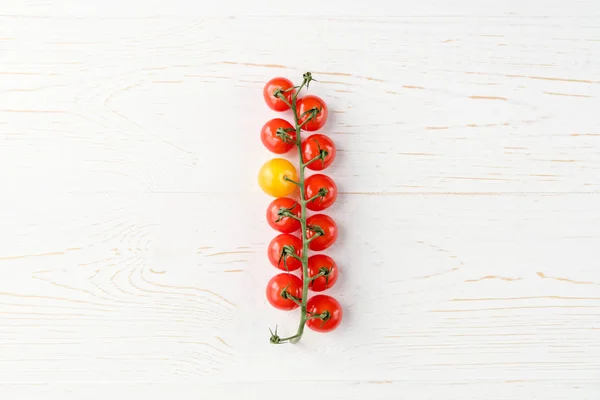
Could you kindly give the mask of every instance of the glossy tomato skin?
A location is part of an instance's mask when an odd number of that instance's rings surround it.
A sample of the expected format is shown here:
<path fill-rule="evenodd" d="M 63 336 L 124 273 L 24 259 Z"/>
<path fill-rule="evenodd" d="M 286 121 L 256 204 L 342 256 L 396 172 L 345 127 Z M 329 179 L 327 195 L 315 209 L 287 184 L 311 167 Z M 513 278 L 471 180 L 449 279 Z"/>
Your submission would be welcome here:
<path fill-rule="evenodd" d="M 300 257 L 302 252 L 302 243 L 299 237 L 284 232 L 283 234 L 277 235 L 270 243 L 268 247 L 268 258 L 272 265 L 284 271 L 293 271 L 299 269 L 302 265 L 300 261 L 293 257 L 288 255 L 285 259 L 285 265 L 284 260 L 281 256 L 284 246 L 288 245 L 293 247 L 296 255 Z"/>
<path fill-rule="evenodd" d="M 290 294 L 299 299 L 302 297 L 302 281 L 297 276 L 287 273 L 280 273 L 272 278 L 268 283 L 266 289 L 266 297 L 270 304 L 274 307 L 281 310 L 293 310 L 299 306 L 294 301 L 282 297 L 281 294 L 284 289 Z"/>
<path fill-rule="evenodd" d="M 275 111 L 281 112 L 289 109 L 289 106 L 285 102 L 278 98 L 274 96 L 274 93 L 277 89 L 286 90 L 293 87 L 293 83 L 289 79 L 281 77 L 275 77 L 266 83 L 263 89 L 263 96 L 266 103 L 268 107 Z M 294 90 L 290 90 L 284 93 L 287 101 L 291 104 Z"/>
<path fill-rule="evenodd" d="M 309 239 L 315 236 L 315 231 L 309 228 L 314 227 L 319 227 L 324 231 L 324 235 L 321 235 L 311 241 L 309 245 L 310 250 L 321 251 L 328 248 L 336 241 L 338 234 L 337 226 L 334 220 L 330 217 L 324 214 L 315 214 L 307 219 L 307 236 Z"/>
<path fill-rule="evenodd" d="M 317 254 L 308 258 L 308 274 L 311 278 L 321 272 L 321 268 L 325 268 L 329 270 L 329 274 L 326 276 L 322 276 L 309 282 L 309 288 L 316 292 L 320 292 L 332 287 L 336 282 L 338 278 L 338 268 L 334 260 L 330 257 L 324 254 Z"/>
<path fill-rule="evenodd" d="M 315 295 L 307 301 L 307 312 L 314 314 L 321 314 L 327 311 L 329 314 L 329 318 L 325 321 L 317 318 L 308 320 L 306 324 L 312 330 L 319 332 L 329 332 L 337 328 L 342 321 L 343 313 L 340 303 L 332 297 L 327 295 Z"/>
<path fill-rule="evenodd" d="M 317 113 L 315 118 L 311 120 L 302 126 L 302 130 L 309 131 L 316 131 L 322 128 L 326 123 L 328 116 L 328 109 L 326 103 L 319 97 L 312 95 L 307 95 L 297 100 L 296 108 L 299 121 L 300 124 L 304 122 L 311 114 L 302 115 L 306 112 L 314 108 L 321 111 Z"/>
<path fill-rule="evenodd" d="M 298 177 L 296 169 L 290 161 L 282 158 L 275 158 L 266 162 L 259 171 L 258 178 L 259 185 L 265 193 L 274 197 L 284 197 L 293 193 L 297 187 L 295 184 L 284 179 L 286 177 L 296 182 L 298 181 Z"/>
<path fill-rule="evenodd" d="M 280 218 L 278 214 L 281 209 L 287 209 L 299 219 L 301 212 L 301 207 L 295 200 L 286 197 L 282 197 L 274 200 L 270 203 L 267 209 L 266 216 L 268 224 L 274 229 L 283 233 L 291 233 L 297 231 L 301 226 L 300 222 L 290 217 L 284 217 Z"/>
<path fill-rule="evenodd" d="M 292 125 L 286 120 L 280 118 L 276 118 L 270 120 L 264 124 L 261 130 L 261 140 L 264 146 L 270 151 L 277 154 L 282 154 L 286 153 L 294 147 L 295 147 L 296 133 Z M 277 131 L 279 128 L 288 129 L 292 129 L 288 133 L 290 140 L 289 142 L 285 142 L 277 135 Z"/>
<path fill-rule="evenodd" d="M 321 211 L 331 206 L 335 201 L 337 197 L 337 187 L 334 181 L 326 175 L 320 174 L 314 174 L 305 179 L 305 199 L 309 199 L 318 194 L 320 189 L 323 188 L 327 190 L 325 197 L 319 197 L 307 203 L 307 208 L 313 211 Z"/>
<path fill-rule="evenodd" d="M 306 138 L 302 143 L 302 154 L 303 162 L 307 162 L 320 155 L 320 149 L 326 151 L 328 153 L 324 160 L 317 160 L 310 163 L 307 167 L 308 168 L 315 171 L 320 171 L 330 166 L 334 160 L 336 155 L 336 149 L 334 143 L 328 136 L 321 134 L 314 134 Z"/>

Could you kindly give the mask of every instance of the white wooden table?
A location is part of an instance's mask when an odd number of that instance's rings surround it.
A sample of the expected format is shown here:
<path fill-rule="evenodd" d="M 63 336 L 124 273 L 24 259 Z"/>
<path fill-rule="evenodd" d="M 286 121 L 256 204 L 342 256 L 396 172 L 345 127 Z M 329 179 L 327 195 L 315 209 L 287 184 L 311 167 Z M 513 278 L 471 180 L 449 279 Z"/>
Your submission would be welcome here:
<path fill-rule="evenodd" d="M 154 399 L 177 398 L 226 399 L 600 399 L 600 3 L 594 0 L 566 1 L 369 1 L 367 5 L 342 1 L 314 2 L 222 1 L 211 5 L 196 1 L 43 1 L 1 0 L 0 9 L 0 399 Z M 342 192 L 330 214 L 340 223 L 340 239 L 330 252 L 342 269 L 342 278 L 331 292 L 345 306 L 344 324 L 332 334 L 307 333 L 299 345 L 274 346 L 268 343 L 268 326 L 293 333 L 299 315 L 271 309 L 264 298 L 264 286 L 276 270 L 268 264 L 265 247 L 274 235 L 263 218 L 269 200 L 255 183 L 257 170 L 270 156 L 259 141 L 258 130 L 273 114 L 262 104 L 261 88 L 269 78 L 281 75 L 298 81 L 306 70 L 319 80 L 309 90 L 328 100 L 332 113 L 326 131 L 338 144 L 338 159 L 329 171 Z"/>

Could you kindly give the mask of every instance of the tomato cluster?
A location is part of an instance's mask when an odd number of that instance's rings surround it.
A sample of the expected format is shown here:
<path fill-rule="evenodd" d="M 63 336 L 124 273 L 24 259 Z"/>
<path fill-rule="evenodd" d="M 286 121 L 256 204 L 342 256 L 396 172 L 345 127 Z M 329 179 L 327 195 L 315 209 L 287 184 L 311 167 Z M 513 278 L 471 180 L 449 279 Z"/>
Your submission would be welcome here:
<path fill-rule="evenodd" d="M 277 112 L 291 111 L 295 125 L 282 118 L 274 118 L 265 123 L 260 134 L 262 143 L 272 153 L 282 155 L 297 147 L 300 158 L 300 170 L 296 169 L 292 163 L 285 158 L 277 157 L 266 162 L 260 169 L 258 179 L 259 185 L 265 193 L 276 198 L 267 207 L 266 218 L 269 225 L 280 233 L 270 241 L 267 252 L 270 263 L 281 271 L 268 282 L 265 295 L 270 304 L 281 310 L 294 310 L 301 304 L 306 304 L 305 320 L 308 327 L 319 332 L 327 332 L 336 328 L 342 320 L 342 309 L 338 301 L 330 296 L 320 294 L 303 300 L 303 290 L 309 289 L 314 292 L 321 292 L 333 286 L 338 279 L 339 271 L 335 261 L 325 254 L 308 255 L 309 250 L 322 251 L 333 245 L 337 238 L 338 230 L 334 220 L 321 212 L 335 203 L 338 191 L 335 182 L 328 176 L 319 172 L 329 168 L 336 156 L 336 147 L 329 137 L 320 133 L 311 133 L 323 129 L 328 117 L 328 107 L 322 99 L 313 95 L 299 96 L 300 89 L 312 79 L 305 74 L 302 86 L 294 86 L 290 80 L 281 77 L 273 78 L 264 86 L 263 97 L 268 107 Z M 305 178 L 305 168 L 314 171 L 320 171 Z M 301 273 L 300 278 L 293 273 L 299 269 Z M 308 210 L 318 212 L 308 216 Z M 303 138 L 302 132 L 307 132 L 308 136 Z"/>

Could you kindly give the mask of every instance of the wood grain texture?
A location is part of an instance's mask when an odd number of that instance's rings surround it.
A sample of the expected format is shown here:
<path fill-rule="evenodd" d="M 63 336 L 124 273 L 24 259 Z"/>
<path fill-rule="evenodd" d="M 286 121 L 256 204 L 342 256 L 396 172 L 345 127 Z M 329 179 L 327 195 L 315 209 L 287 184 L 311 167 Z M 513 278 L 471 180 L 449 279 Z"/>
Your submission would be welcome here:
<path fill-rule="evenodd" d="M 0 398 L 80 399 L 189 397 L 262 399 L 286 393 L 290 399 L 306 398 L 307 390 L 329 399 L 598 399 L 600 394 L 600 9 L 596 1 L 444 2 L 370 2 L 370 8 L 336 0 L 322 3 L 319 15 L 290 3 L 229 1 L 207 6 L 193 1 L 101 2 L 11 0 L 0 3 Z M 342 329 L 326 336 L 309 332 L 298 347 L 269 345 L 267 327 L 277 324 L 286 332 L 293 330 L 299 315 L 269 309 L 262 289 L 274 272 L 264 250 L 273 235 L 262 215 L 269 200 L 256 185 L 256 171 L 270 156 L 258 140 L 258 130 L 272 115 L 261 102 L 262 84 L 276 74 L 296 79 L 309 69 L 318 81 L 310 91 L 327 99 L 332 113 L 326 131 L 338 145 L 338 159 L 329 171 L 342 192 L 330 213 L 342 228 L 338 242 L 330 251 L 343 271 L 333 292 L 347 311 Z M 276 30 L 277 23 L 303 32 L 294 42 Z"/>

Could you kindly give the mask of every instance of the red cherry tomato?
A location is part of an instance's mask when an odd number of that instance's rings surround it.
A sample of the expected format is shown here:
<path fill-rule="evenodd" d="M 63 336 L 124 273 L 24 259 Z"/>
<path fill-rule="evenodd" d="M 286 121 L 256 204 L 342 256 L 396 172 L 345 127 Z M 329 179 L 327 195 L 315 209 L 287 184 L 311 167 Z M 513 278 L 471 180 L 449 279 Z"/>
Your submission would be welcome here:
<path fill-rule="evenodd" d="M 321 254 L 317 254 L 308 258 L 308 274 L 311 278 L 321 273 L 323 269 L 328 271 L 327 276 L 322 276 L 309 282 L 309 288 L 314 291 L 317 292 L 323 291 L 333 286 L 336 282 L 338 278 L 338 269 L 333 259 L 327 255 Z"/>
<path fill-rule="evenodd" d="M 332 245 L 336 241 L 338 234 L 337 226 L 333 219 L 324 214 L 315 214 L 308 218 L 306 222 L 307 224 L 307 232 L 306 234 L 309 239 L 316 235 L 316 232 L 321 232 L 321 234 L 310 242 L 309 247 L 312 250 L 317 251 L 321 251 L 326 249 Z"/>
<path fill-rule="evenodd" d="M 285 154 L 295 146 L 296 137 L 296 133 L 292 125 L 286 120 L 280 118 L 270 119 L 267 123 L 265 123 L 261 130 L 261 140 L 265 147 L 270 151 L 277 154 Z M 278 128 L 281 128 L 285 130 L 292 129 L 286 133 L 290 136 L 289 137 L 288 141 L 284 141 L 277 133 Z"/>
<path fill-rule="evenodd" d="M 301 300 L 302 294 L 302 281 L 295 275 L 287 273 L 280 273 L 272 278 L 268 283 L 266 289 L 266 296 L 270 304 L 274 307 L 281 310 L 293 310 L 299 306 L 292 300 L 288 298 L 284 298 L 281 293 L 284 291 Z"/>
<path fill-rule="evenodd" d="M 273 110 L 281 112 L 289 109 L 289 106 L 283 101 L 279 98 L 275 97 L 274 93 L 279 89 L 283 91 L 287 101 L 291 104 L 294 90 L 284 91 L 293 87 L 293 83 L 289 79 L 281 77 L 276 77 L 267 82 L 263 90 L 263 96 L 267 105 Z"/>
<path fill-rule="evenodd" d="M 307 311 L 313 315 L 318 315 L 327 314 L 324 320 L 317 318 L 312 318 L 307 321 L 307 326 L 311 329 L 318 332 L 330 332 L 339 326 L 343 316 L 343 312 L 340 303 L 332 297 L 327 295 L 315 295 L 307 301 Z"/>
<path fill-rule="evenodd" d="M 335 201 L 337 197 L 337 187 L 333 180 L 327 176 L 322 174 L 315 174 L 308 177 L 305 181 L 305 188 L 304 193 L 306 201 L 319 194 L 321 189 L 327 192 L 321 197 L 317 197 L 313 200 L 307 203 L 307 208 L 313 211 L 321 211 L 331 206 Z"/>
<path fill-rule="evenodd" d="M 295 200 L 285 197 L 274 199 L 267 208 L 266 216 L 268 224 L 274 229 L 283 233 L 291 233 L 301 228 L 301 225 L 299 221 L 290 217 L 282 217 L 278 214 L 281 209 L 288 209 L 290 213 L 299 218 L 301 213 L 301 207 Z"/>
<path fill-rule="evenodd" d="M 302 126 L 302 130 L 309 131 L 316 131 L 322 128 L 326 123 L 328 116 L 328 109 L 324 101 L 319 97 L 312 95 L 308 95 L 297 100 L 296 108 L 299 122 L 301 124 L 309 118 L 310 113 L 306 113 L 313 109 L 317 110 L 316 116 Z"/>
<path fill-rule="evenodd" d="M 315 171 L 319 171 L 324 169 L 331 165 L 335 158 L 336 154 L 336 149 L 332 140 L 327 136 L 320 134 L 314 134 L 306 138 L 302 143 L 302 154 L 303 162 L 308 162 L 321 154 L 321 150 L 328 152 L 324 159 L 318 159 L 307 165 L 307 168 Z"/>
<path fill-rule="evenodd" d="M 296 236 L 287 233 L 283 233 L 275 237 L 270 243 L 268 247 L 268 258 L 272 265 L 285 271 L 293 271 L 299 269 L 302 265 L 299 260 L 289 255 L 282 257 L 282 252 L 285 246 L 292 246 L 296 255 L 300 257 L 301 256 L 302 244 L 301 240 Z"/>

